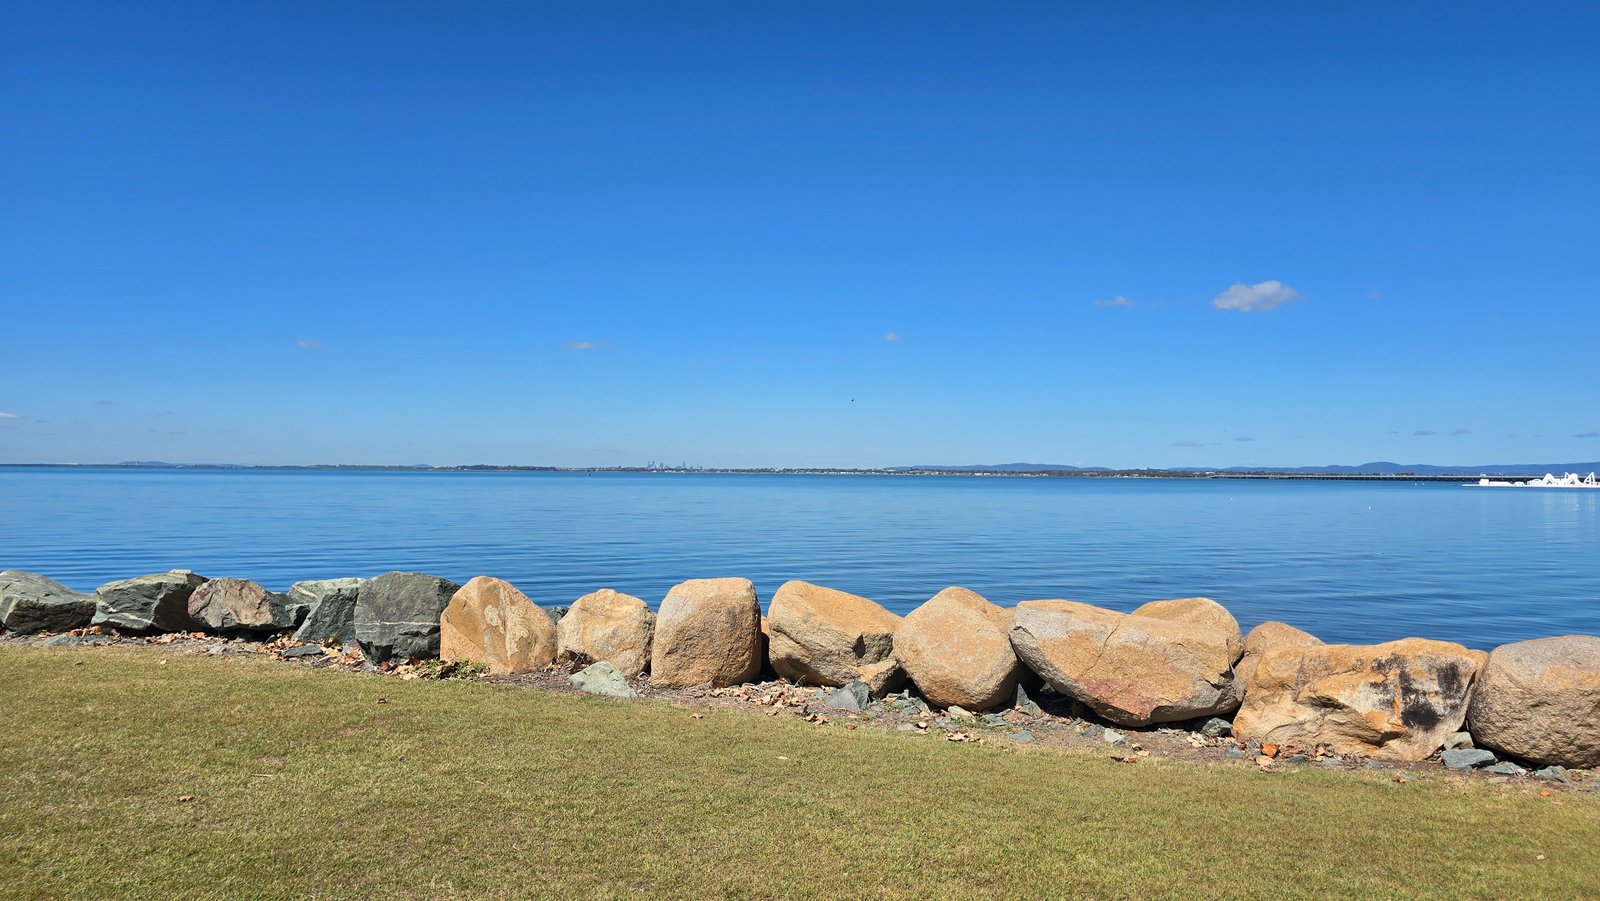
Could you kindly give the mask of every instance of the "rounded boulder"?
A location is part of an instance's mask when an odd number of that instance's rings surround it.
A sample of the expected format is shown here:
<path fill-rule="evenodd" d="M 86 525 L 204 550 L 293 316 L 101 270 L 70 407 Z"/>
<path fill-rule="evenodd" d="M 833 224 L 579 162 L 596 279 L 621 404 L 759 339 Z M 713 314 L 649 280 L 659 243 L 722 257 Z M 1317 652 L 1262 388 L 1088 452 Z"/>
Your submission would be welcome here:
<path fill-rule="evenodd" d="M 1510 643 L 1493 649 L 1477 679 L 1468 711 L 1469 728 L 1475 743 L 1539 764 L 1579 768 L 1600 767 L 1600 636 L 1571 635 Z"/>
<path fill-rule="evenodd" d="M 486 576 L 476 576 L 455 592 L 440 617 L 440 659 L 445 662 L 482 664 L 491 674 L 504 675 L 527 673 L 547 666 L 555 660 L 557 642 L 556 629 L 549 617 L 522 592 L 506 581 Z"/>
<path fill-rule="evenodd" d="M 656 618 L 642 599 L 606 588 L 585 595 L 573 603 L 558 624 L 558 659 L 564 663 L 589 664 L 605 661 L 626 680 L 639 676 L 649 665 Z"/>
<path fill-rule="evenodd" d="M 1260 657 L 1269 650 L 1284 647 L 1312 647 L 1324 644 L 1316 636 L 1282 622 L 1268 621 L 1255 626 L 1244 638 L 1244 655 L 1235 667 L 1235 676 L 1242 692 L 1247 695 Z"/>
<path fill-rule="evenodd" d="M 1012 612 L 996 605 L 969 589 L 949 586 L 906 616 L 893 635 L 893 649 L 906 673 L 926 700 L 941 707 L 959 706 L 972 711 L 990 710 L 1011 700 L 1022 669 L 1008 637 Z"/>

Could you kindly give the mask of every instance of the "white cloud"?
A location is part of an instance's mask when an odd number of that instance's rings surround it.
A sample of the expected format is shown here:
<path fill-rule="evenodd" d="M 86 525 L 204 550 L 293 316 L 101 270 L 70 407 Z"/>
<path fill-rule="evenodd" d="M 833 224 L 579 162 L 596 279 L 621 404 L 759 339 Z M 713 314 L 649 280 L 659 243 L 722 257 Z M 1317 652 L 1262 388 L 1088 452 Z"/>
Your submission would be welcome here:
<path fill-rule="evenodd" d="M 1437 434 L 1437 432 L 1429 430 L 1417 430 L 1413 432 L 1413 436 L 1418 437 L 1422 437 L 1433 436 Z"/>
<path fill-rule="evenodd" d="M 296 347 L 301 349 L 312 350 L 320 349 L 322 346 L 322 342 L 315 340 L 299 339 L 295 341 Z"/>
<path fill-rule="evenodd" d="M 22 417 L 18 414 L 6 412 L 0 412 L 0 419 L 13 420 L 21 419 Z"/>
<path fill-rule="evenodd" d="M 596 342 L 585 341 L 572 341 L 566 342 L 563 346 L 567 349 L 577 351 L 585 351 L 595 349 L 599 346 Z"/>
<path fill-rule="evenodd" d="M 1237 283 L 1214 298 L 1211 305 L 1218 309 L 1236 311 L 1245 313 L 1270 311 L 1283 304 L 1302 300 L 1303 296 L 1287 285 L 1274 279 L 1251 285 Z"/>
<path fill-rule="evenodd" d="M 1256 439 L 1250 436 L 1238 436 L 1233 439 L 1237 442 L 1252 442 Z"/>
<path fill-rule="evenodd" d="M 1093 302 L 1095 306 L 1103 308 L 1130 308 L 1136 305 L 1134 301 L 1122 295 L 1118 295 L 1110 299 L 1098 299 Z"/>
<path fill-rule="evenodd" d="M 889 331 L 884 335 L 883 340 L 887 342 L 894 343 L 900 341 L 900 337 L 895 331 Z"/>
<path fill-rule="evenodd" d="M 1182 441 L 1174 442 L 1169 446 L 1181 448 L 1190 448 L 1203 447 L 1204 445 L 1198 442 L 1186 440 Z"/>

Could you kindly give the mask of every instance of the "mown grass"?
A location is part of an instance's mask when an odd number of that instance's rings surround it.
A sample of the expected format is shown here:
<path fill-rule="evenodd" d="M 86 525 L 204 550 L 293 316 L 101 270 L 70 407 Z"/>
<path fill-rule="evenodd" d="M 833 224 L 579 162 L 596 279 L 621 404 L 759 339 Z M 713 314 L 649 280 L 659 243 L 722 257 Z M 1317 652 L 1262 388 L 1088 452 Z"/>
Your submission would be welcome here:
<path fill-rule="evenodd" d="M 1311 771 L 1265 776 L 1252 768 L 1142 761 L 1132 766 L 1083 752 L 964 745 L 873 730 L 808 725 L 791 718 L 710 712 L 700 719 L 667 704 L 618 702 L 464 682 L 409 682 L 274 664 L 113 650 L 70 651 L 0 648 L 0 895 L 8 897 L 607 897 L 641 893 L 681 897 L 1213 897 L 1578 896 L 1600 894 L 1600 805 L 1595 798 Z"/>

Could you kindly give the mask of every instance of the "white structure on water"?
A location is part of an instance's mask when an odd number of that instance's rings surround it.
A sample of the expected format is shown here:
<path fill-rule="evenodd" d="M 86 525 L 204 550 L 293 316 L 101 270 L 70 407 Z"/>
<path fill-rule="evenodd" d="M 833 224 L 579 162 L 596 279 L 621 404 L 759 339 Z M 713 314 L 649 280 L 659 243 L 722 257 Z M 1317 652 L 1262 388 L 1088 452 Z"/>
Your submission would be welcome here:
<path fill-rule="evenodd" d="M 1481 478 L 1476 485 L 1485 487 L 1590 488 L 1600 488 L 1600 484 L 1597 480 L 1596 473 L 1591 472 L 1585 478 L 1573 473 L 1566 473 L 1558 478 L 1548 472 L 1540 479 L 1519 482 L 1507 481 L 1494 481 L 1488 478 Z"/>

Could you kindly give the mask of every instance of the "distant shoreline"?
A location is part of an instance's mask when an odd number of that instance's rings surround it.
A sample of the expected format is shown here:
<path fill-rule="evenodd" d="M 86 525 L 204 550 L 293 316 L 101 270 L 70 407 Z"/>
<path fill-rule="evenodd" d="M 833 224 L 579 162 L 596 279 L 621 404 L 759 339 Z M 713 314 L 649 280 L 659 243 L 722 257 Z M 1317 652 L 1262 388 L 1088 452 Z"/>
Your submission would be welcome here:
<path fill-rule="evenodd" d="M 1515 478 L 1534 478 L 1563 467 L 1518 469 L 1488 467 L 1478 470 L 1448 467 L 1428 467 L 1429 471 L 1368 472 L 1298 469 L 1045 469 L 1016 470 L 991 468 L 767 468 L 666 467 L 581 467 L 474 465 L 450 466 L 334 464 L 296 465 L 181 464 L 151 463 L 91 464 L 53 463 L 3 463 L 2 467 L 38 469 L 114 469 L 140 471 L 286 471 L 309 472 L 480 473 L 627 473 L 677 475 L 796 475 L 994 477 L 1011 478 L 1077 478 L 1336 481 L 1389 482 L 1411 481 L 1470 482 L 1487 475 Z M 1600 468 L 1600 464 L 1567 464 L 1566 471 L 1587 466 Z"/>

